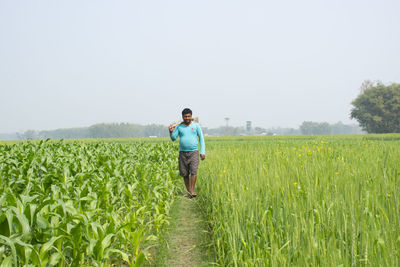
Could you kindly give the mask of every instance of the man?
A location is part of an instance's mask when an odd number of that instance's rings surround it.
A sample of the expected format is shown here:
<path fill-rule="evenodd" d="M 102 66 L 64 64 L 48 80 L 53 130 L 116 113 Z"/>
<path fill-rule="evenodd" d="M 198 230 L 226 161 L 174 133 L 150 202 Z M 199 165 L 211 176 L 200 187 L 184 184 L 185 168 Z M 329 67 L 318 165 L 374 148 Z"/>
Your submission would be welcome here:
<path fill-rule="evenodd" d="M 188 193 L 184 195 L 187 197 L 196 197 L 197 195 L 194 190 L 197 177 L 197 171 L 199 162 L 198 141 L 199 139 L 200 143 L 200 156 L 201 160 L 205 160 L 205 144 L 203 135 L 199 124 L 192 121 L 192 112 L 189 108 L 185 108 L 182 112 L 183 123 L 176 126 L 172 125 L 169 128 L 171 141 L 175 141 L 178 137 L 180 138 L 179 143 L 180 150 L 179 153 L 179 169 L 180 175 L 184 177 L 184 182 Z"/>

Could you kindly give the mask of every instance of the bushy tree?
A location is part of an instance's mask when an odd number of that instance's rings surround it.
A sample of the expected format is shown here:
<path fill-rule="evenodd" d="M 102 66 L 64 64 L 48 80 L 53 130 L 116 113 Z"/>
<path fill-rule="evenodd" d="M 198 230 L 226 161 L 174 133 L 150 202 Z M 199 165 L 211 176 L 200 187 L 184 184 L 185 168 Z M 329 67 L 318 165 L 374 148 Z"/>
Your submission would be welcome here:
<path fill-rule="evenodd" d="M 339 122 L 332 124 L 331 123 L 332 134 L 359 134 L 363 133 L 361 128 L 356 124 L 347 124 L 349 125 L 343 124 L 340 120 Z"/>
<path fill-rule="evenodd" d="M 301 133 L 304 135 L 326 135 L 331 134 L 332 129 L 328 122 L 321 122 L 321 123 L 309 121 L 305 121 L 301 124 L 300 129 Z"/>
<path fill-rule="evenodd" d="M 351 103 L 354 107 L 351 111 L 350 117 L 357 120 L 362 128 L 369 133 L 400 133 L 400 84 L 393 84 L 386 86 L 381 83 L 379 83 L 363 90 L 362 90 L 356 99 Z"/>

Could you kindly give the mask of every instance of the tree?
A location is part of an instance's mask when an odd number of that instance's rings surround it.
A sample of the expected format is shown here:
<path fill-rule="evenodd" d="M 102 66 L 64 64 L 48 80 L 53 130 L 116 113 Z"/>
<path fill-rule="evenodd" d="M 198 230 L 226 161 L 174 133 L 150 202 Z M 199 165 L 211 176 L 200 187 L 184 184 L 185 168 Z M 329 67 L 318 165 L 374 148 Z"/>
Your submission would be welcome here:
<path fill-rule="evenodd" d="M 309 121 L 305 121 L 301 124 L 300 129 L 301 133 L 304 135 L 326 135 L 331 134 L 332 129 L 328 122 L 321 122 L 321 123 Z"/>
<path fill-rule="evenodd" d="M 394 83 L 388 86 L 383 85 L 382 83 L 379 83 L 374 86 L 371 86 L 362 91 L 352 103 L 354 107 L 351 111 L 350 117 L 357 120 L 362 128 L 369 133 L 400 133 L 400 84 L 396 84 Z"/>
<path fill-rule="evenodd" d="M 28 130 L 26 131 L 21 135 L 21 139 L 25 140 L 29 140 L 38 139 L 38 133 L 36 131 L 32 130 Z"/>
<path fill-rule="evenodd" d="M 362 133 L 362 131 L 360 127 L 356 124 L 347 125 L 342 123 L 341 121 L 338 122 L 334 124 L 331 124 L 332 134 L 358 134 Z"/>
<path fill-rule="evenodd" d="M 375 83 L 373 81 L 369 80 L 364 80 L 359 89 L 360 93 L 362 93 L 367 89 L 373 87 Z M 379 81 L 375 82 L 378 83 L 382 83 Z"/>

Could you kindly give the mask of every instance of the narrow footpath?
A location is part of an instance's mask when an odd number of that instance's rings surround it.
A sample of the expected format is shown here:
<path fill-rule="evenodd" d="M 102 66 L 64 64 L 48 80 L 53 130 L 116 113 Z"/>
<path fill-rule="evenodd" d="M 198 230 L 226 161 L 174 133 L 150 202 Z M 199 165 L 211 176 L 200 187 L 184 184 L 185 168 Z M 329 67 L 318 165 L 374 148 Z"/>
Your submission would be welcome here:
<path fill-rule="evenodd" d="M 157 260 L 157 266 L 174 267 L 178 267 L 182 266 L 189 267 L 199 267 L 210 266 L 210 260 L 206 246 L 208 235 L 205 229 L 205 225 L 200 212 L 197 207 L 196 199 L 191 199 L 181 196 L 177 196 L 171 210 L 172 221 L 166 237 L 166 243 L 161 250 L 160 259 Z"/>

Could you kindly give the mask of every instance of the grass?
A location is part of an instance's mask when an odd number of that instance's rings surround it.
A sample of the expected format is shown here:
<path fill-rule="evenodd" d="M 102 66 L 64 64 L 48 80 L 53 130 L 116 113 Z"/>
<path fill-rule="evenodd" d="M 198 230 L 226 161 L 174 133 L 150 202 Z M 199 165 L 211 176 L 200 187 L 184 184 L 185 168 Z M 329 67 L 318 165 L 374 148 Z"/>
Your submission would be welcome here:
<path fill-rule="evenodd" d="M 189 199 L 182 196 L 177 196 L 171 208 L 171 222 L 164 240 L 157 249 L 155 259 L 153 266 L 158 266 L 163 267 L 172 266 L 176 267 L 181 266 L 193 266 L 197 267 L 206 266 L 211 266 L 209 250 L 207 249 L 207 245 L 209 242 L 206 238 L 208 235 L 205 224 L 195 199 Z"/>

